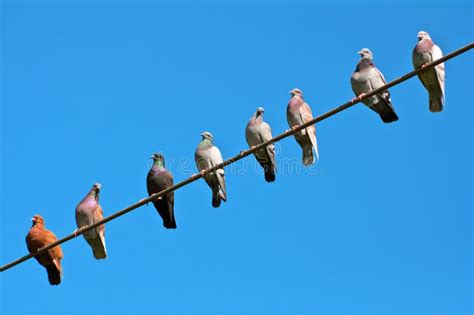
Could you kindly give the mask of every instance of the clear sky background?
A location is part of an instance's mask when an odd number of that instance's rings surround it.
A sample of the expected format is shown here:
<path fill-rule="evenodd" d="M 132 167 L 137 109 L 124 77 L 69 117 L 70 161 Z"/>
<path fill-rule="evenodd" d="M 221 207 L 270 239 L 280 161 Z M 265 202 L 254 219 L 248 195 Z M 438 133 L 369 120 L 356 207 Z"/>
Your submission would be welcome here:
<path fill-rule="evenodd" d="M 277 146 L 280 169 L 275 183 L 266 183 L 252 156 L 226 170 L 228 201 L 218 209 L 211 208 L 211 191 L 202 180 L 176 191 L 175 210 L 178 230 L 164 230 L 159 216 L 150 204 L 107 224 L 108 259 L 96 262 L 82 236 L 63 245 L 63 281 L 59 287 L 49 286 L 44 268 L 32 259 L 1 274 L 0 314 L 472 314 L 473 136 L 473 51 L 446 63 L 446 108 L 440 115 L 428 112 L 428 95 L 416 77 L 391 89 L 392 101 L 401 120 L 384 125 L 376 114 L 360 104 L 317 125 L 321 162 L 308 170 L 301 167 L 301 151 L 293 138 L 285 139 Z M 244 135 L 245 124 L 258 106 L 265 107 L 265 117 L 277 135 L 288 128 L 285 113 L 290 89 L 300 87 L 316 116 L 354 97 L 348 80 L 359 58 L 357 51 L 366 46 L 372 50 L 378 68 L 389 81 L 412 70 L 411 54 L 420 30 L 428 31 L 446 54 L 473 40 L 473 4 L 469 1 L 383 2 L 220 2 L 178 3 L 165 2 L 55 1 L 3 1 L 1 5 L 1 66 L 2 82 L 1 115 L 2 167 L 0 264 L 6 263 L 26 254 L 25 238 L 35 213 L 45 216 L 46 226 L 60 238 L 75 230 L 74 208 L 95 181 L 103 184 L 101 202 L 106 216 L 147 196 L 145 182 L 152 152 L 163 152 L 177 183 L 195 172 L 193 156 L 202 131 L 211 131 L 225 159 L 247 147 Z"/>

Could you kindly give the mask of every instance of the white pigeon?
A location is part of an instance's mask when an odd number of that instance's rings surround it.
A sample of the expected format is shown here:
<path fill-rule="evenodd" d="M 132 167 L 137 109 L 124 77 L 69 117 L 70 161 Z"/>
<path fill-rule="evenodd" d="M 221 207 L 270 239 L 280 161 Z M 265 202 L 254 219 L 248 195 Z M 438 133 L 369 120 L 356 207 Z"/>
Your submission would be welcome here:
<path fill-rule="evenodd" d="M 213 143 L 213 137 L 211 133 L 206 131 L 201 134 L 202 139 L 195 152 L 195 160 L 198 171 L 201 171 L 208 169 L 223 162 L 222 156 L 220 151 Z M 224 173 L 224 169 L 219 169 L 214 172 L 205 175 L 204 178 L 206 182 L 212 190 L 212 206 L 216 208 L 220 206 L 221 200 L 225 202 L 227 200 Z"/>

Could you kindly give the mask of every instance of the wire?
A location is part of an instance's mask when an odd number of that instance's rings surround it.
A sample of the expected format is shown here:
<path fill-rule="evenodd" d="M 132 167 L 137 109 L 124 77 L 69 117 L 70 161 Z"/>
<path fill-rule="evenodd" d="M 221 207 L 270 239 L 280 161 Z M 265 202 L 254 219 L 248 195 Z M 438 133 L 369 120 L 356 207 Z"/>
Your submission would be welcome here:
<path fill-rule="evenodd" d="M 79 229 L 67 236 L 43 247 L 35 253 L 31 253 L 0 267 L 0 273 L 46 251 L 52 248 L 68 241 L 92 229 L 115 219 L 163 196 L 195 181 L 201 178 L 207 174 L 229 165 L 267 146 L 272 143 L 277 142 L 296 133 L 297 132 L 349 108 L 363 100 L 401 83 L 428 69 L 468 51 L 474 47 L 474 42 L 472 42 L 426 65 L 425 67 L 416 69 L 370 92 L 355 98 L 303 124 L 296 126 L 273 138 L 249 149 L 242 151 L 235 156 L 213 167 L 195 174 L 173 186 L 152 195 L 101 220 L 91 225 L 85 226 Z"/>

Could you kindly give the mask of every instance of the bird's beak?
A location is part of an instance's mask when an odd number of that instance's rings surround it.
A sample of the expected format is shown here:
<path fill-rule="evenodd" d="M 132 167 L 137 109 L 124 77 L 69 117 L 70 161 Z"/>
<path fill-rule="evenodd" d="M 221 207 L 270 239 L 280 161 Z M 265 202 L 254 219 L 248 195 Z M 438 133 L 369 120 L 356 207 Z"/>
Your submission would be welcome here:
<path fill-rule="evenodd" d="M 35 222 L 35 218 L 33 216 L 31 219 L 32 222 Z"/>
<path fill-rule="evenodd" d="M 154 159 L 154 156 L 153 155 L 148 158 L 153 159 Z"/>
<path fill-rule="evenodd" d="M 290 91 L 287 93 L 292 94 L 293 94 L 293 91 Z"/>

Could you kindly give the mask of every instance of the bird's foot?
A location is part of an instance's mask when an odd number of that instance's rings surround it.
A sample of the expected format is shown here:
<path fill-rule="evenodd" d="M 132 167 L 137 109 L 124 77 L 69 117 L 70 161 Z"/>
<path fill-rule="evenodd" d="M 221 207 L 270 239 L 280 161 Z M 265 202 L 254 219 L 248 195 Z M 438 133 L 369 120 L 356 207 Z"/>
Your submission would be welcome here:
<path fill-rule="evenodd" d="M 360 94 L 356 97 L 352 98 L 351 102 L 353 103 L 358 102 L 360 102 L 362 99 L 363 98 L 365 97 L 366 93 L 362 93 Z"/>
<path fill-rule="evenodd" d="M 296 125 L 292 127 L 291 130 L 292 132 L 296 132 L 296 130 L 299 126 L 300 125 Z"/>
<path fill-rule="evenodd" d="M 80 233 L 81 235 L 83 228 L 83 227 L 76 229 L 73 233 L 76 238 Z"/>
<path fill-rule="evenodd" d="M 421 69 L 423 69 L 427 67 L 428 63 L 425 63 L 421 65 L 420 68 Z"/>
<path fill-rule="evenodd" d="M 152 202 L 155 201 L 160 200 L 164 197 L 162 196 L 160 196 L 155 198 L 155 196 L 159 193 L 155 193 L 153 194 L 149 197 L 154 197 L 152 201 Z"/>
<path fill-rule="evenodd" d="M 204 177 L 206 170 L 202 170 L 202 172 L 201 170 L 199 174 L 202 176 L 200 177 Z"/>

